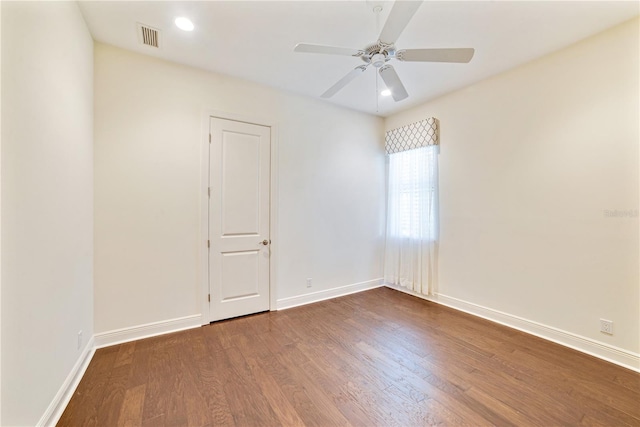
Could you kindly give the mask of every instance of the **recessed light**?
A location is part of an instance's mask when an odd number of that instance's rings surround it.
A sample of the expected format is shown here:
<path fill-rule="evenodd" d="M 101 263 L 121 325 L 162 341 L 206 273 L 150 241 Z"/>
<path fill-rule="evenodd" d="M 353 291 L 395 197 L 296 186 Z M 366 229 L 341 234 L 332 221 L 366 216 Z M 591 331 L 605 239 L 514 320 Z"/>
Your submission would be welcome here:
<path fill-rule="evenodd" d="M 175 22 L 176 26 L 182 30 L 187 31 L 191 31 L 194 29 L 194 25 L 191 20 L 185 17 L 179 17 L 175 19 Z"/>
<path fill-rule="evenodd" d="M 385 96 L 389 96 L 391 95 L 391 91 L 388 89 L 386 89 L 380 92 L 381 95 L 387 97 Z"/>

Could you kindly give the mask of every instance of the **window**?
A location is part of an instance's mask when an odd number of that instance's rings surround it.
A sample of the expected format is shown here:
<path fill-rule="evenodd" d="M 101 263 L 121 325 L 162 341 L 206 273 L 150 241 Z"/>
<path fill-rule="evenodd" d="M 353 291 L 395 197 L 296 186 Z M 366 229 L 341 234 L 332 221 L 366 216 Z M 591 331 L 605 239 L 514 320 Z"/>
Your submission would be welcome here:
<path fill-rule="evenodd" d="M 384 280 L 387 285 L 404 287 L 411 291 L 427 295 L 432 294 L 435 288 L 437 279 L 438 189 L 438 159 L 439 145 L 438 120 L 433 117 L 388 131 L 385 136 L 385 150 L 389 157 L 389 167 L 387 223 L 384 268 Z"/>
<path fill-rule="evenodd" d="M 437 146 L 426 146 L 416 149 L 390 154 L 389 159 L 388 225 L 388 237 L 435 240 L 437 235 Z"/>

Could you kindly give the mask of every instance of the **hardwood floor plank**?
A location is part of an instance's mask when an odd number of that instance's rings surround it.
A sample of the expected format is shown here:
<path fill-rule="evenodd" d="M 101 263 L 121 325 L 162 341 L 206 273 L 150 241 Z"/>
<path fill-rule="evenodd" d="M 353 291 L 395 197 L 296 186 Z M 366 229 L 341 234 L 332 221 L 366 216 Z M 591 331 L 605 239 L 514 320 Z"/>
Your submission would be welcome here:
<path fill-rule="evenodd" d="M 408 427 L 430 425 L 455 426 L 579 426 L 640 427 L 640 374 L 510 328 L 386 288 L 377 289 L 280 312 L 263 313 L 219 322 L 198 328 L 97 350 L 84 376 L 57 425 L 64 426 L 179 426 L 202 427 L 225 426 L 389 426 Z"/>
<path fill-rule="evenodd" d="M 131 365 L 123 365 L 118 367 L 114 367 L 109 378 L 109 380 L 105 387 L 105 392 L 102 399 L 98 405 L 97 414 L 97 425 L 112 426 L 117 424 L 120 413 L 120 409 L 123 404 L 129 378 L 129 374 L 132 368 Z M 100 409 L 105 408 L 114 408 L 114 410 L 104 411 Z"/>
<path fill-rule="evenodd" d="M 483 418 L 494 424 L 501 425 L 509 425 L 508 421 L 480 403 L 464 397 L 461 391 L 457 391 L 454 395 L 443 391 L 432 385 L 420 377 L 409 375 L 405 369 L 400 365 L 393 366 L 393 363 L 383 354 L 374 348 L 361 344 L 360 348 L 378 361 L 377 365 L 378 369 L 390 370 L 396 368 L 396 376 L 394 388 L 401 388 L 405 396 L 414 402 L 418 403 L 425 398 L 429 398 L 438 402 L 452 412 L 461 417 L 468 423 L 472 423 L 474 419 Z"/>
<path fill-rule="evenodd" d="M 360 407 L 354 411 L 365 413 L 365 418 L 373 417 L 374 420 L 383 420 L 383 425 L 407 425 L 408 419 L 407 414 L 402 414 L 392 398 L 385 390 L 390 387 L 391 381 L 382 381 L 377 373 L 373 373 L 367 366 L 363 366 L 358 359 L 353 363 L 347 363 L 351 355 L 345 353 L 336 348 L 331 348 L 319 342 L 314 345 L 310 342 L 298 343 L 297 347 L 307 355 L 314 364 L 327 373 L 331 373 L 329 379 L 315 379 L 326 389 L 335 389 L 338 394 L 338 399 L 348 399 L 350 406 L 354 405 Z M 336 370 L 341 381 L 336 384 L 330 384 L 331 378 L 335 383 Z M 347 407 L 342 410 L 343 414 L 355 410 Z M 374 425 L 377 423 L 362 421 L 367 425 Z M 394 414 L 392 418 L 389 414 Z"/>
<path fill-rule="evenodd" d="M 278 384 L 271 375 L 267 374 L 260 365 L 258 360 L 254 357 L 247 357 L 247 364 L 251 372 L 267 401 L 277 417 L 281 425 L 292 426 L 304 426 L 304 423 Z"/>
<path fill-rule="evenodd" d="M 168 409 L 168 390 L 170 390 L 170 384 L 167 377 L 170 372 L 170 367 L 169 354 L 164 345 L 159 345 L 157 349 L 153 349 L 149 355 L 148 370 L 148 379 L 145 400 L 143 410 L 143 423 L 147 420 L 155 418 L 162 415 L 164 421 L 164 416 Z"/>
<path fill-rule="evenodd" d="M 180 357 L 179 362 L 178 370 L 183 373 L 182 376 L 184 383 L 184 393 L 182 397 L 184 403 L 187 416 L 187 425 L 192 426 L 200 427 L 210 424 L 209 410 L 209 406 L 204 396 L 202 388 L 202 382 L 197 374 L 198 370 L 194 360 L 189 357 Z"/>
<path fill-rule="evenodd" d="M 142 423 L 142 427 L 164 427 L 168 424 L 165 423 L 165 418 L 164 414 L 161 414 L 150 418 L 144 419 Z"/>
<path fill-rule="evenodd" d="M 640 394 L 640 380 L 631 370 L 626 370 L 626 372 L 616 372 L 612 381 L 614 384 L 622 386 L 626 388 L 630 391 L 635 393 Z"/>
<path fill-rule="evenodd" d="M 487 407 L 496 408 L 497 413 L 498 412 L 512 424 L 518 426 L 525 426 L 536 425 L 535 421 L 523 413 L 504 403 L 497 397 L 491 395 L 481 390 L 474 387 L 472 387 L 464 391 L 464 393 L 474 400 L 482 403 Z"/>
<path fill-rule="evenodd" d="M 131 364 L 134 353 L 135 352 L 136 342 L 132 342 L 126 343 L 120 345 L 114 366 L 117 367 L 125 365 Z"/>
<path fill-rule="evenodd" d="M 241 352 L 235 346 L 230 348 L 225 352 L 225 356 L 228 357 L 230 367 L 234 375 L 230 381 L 225 384 L 225 392 L 237 425 L 280 425 L 278 417 L 269 404 L 263 393 L 256 393 L 255 390 L 259 388 L 256 380 Z"/>
<path fill-rule="evenodd" d="M 209 414 L 208 418 L 211 425 L 220 426 L 234 426 L 235 424 L 230 407 L 224 392 L 224 387 L 227 377 L 223 371 L 230 368 L 217 361 L 223 361 L 219 356 L 218 352 L 212 352 L 211 355 L 197 360 L 196 365 L 198 380 L 196 384 L 200 391 L 206 404 Z"/>
<path fill-rule="evenodd" d="M 131 369 L 127 386 L 129 389 L 140 385 L 147 385 L 149 378 L 149 362 L 151 355 L 151 350 L 148 348 L 140 348 L 135 350 L 131 357 Z"/>
<path fill-rule="evenodd" d="M 400 408 L 407 414 L 406 419 L 403 424 L 411 426 L 436 425 L 469 425 L 469 421 L 445 407 L 436 400 L 429 398 L 423 400 L 417 403 L 406 399 L 406 397 L 402 391 L 394 387 L 390 387 L 385 391 L 392 400 L 392 404 L 388 406 L 395 409 Z M 487 422 L 480 423 L 475 422 L 474 425 L 479 426 L 491 424 Z"/>
<path fill-rule="evenodd" d="M 361 405 L 359 401 L 353 398 L 353 394 L 348 390 L 347 383 L 349 381 L 351 386 L 355 382 L 359 382 L 360 377 L 352 371 L 347 371 L 348 367 L 343 364 L 330 351 L 318 352 L 318 346 L 309 346 L 302 342 L 295 345 L 308 360 L 306 372 L 313 382 L 317 383 L 321 389 L 329 391 L 329 396 L 333 401 L 335 405 L 350 423 L 354 425 L 362 425 L 366 426 L 375 424 L 375 418 L 371 418 L 370 407 Z M 343 374 L 338 377 L 335 374 L 337 369 Z M 363 388 L 368 388 L 371 384 L 365 380 L 366 386 Z"/>
<path fill-rule="evenodd" d="M 275 378 L 286 373 L 287 379 L 287 390 L 283 389 L 299 415 L 304 420 L 305 425 L 316 426 L 347 426 L 352 425 L 334 404 L 329 391 L 322 388 L 314 382 L 308 371 L 311 367 L 308 360 L 295 345 L 290 345 L 286 352 L 272 353 L 272 358 L 267 358 L 268 365 L 262 365 L 267 369 L 276 369 Z M 263 345 L 268 346 L 268 341 L 259 340 Z"/>
<path fill-rule="evenodd" d="M 146 389 L 146 385 L 142 384 L 127 390 L 125 394 L 123 403 L 120 409 L 117 425 L 119 427 L 125 427 L 142 426 L 142 413 L 144 400 Z"/>
<path fill-rule="evenodd" d="M 164 413 L 165 417 L 165 421 L 167 425 L 188 425 L 188 418 L 186 402 L 186 379 L 184 374 L 180 369 L 179 359 L 181 350 L 172 347 L 168 353 L 168 362 L 169 370 L 164 375 L 164 381 L 165 387 L 164 394 L 167 396 L 165 409 Z"/>
<path fill-rule="evenodd" d="M 77 425 L 90 426 L 94 426 L 98 424 L 98 404 L 106 391 L 111 369 L 113 368 L 117 354 L 117 349 L 98 349 L 95 353 L 84 375 L 73 396 L 58 422 L 57 426 L 73 426 Z"/>

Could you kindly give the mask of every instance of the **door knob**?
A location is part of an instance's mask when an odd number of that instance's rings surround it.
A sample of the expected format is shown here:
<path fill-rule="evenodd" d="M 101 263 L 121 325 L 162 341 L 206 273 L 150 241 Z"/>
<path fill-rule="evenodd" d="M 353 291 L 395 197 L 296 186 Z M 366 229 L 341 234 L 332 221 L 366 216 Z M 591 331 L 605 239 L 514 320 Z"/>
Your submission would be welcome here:
<path fill-rule="evenodd" d="M 265 239 L 265 241 L 264 239 L 261 243 L 260 241 L 259 244 L 266 245 L 270 244 L 269 243 L 269 241 Z"/>

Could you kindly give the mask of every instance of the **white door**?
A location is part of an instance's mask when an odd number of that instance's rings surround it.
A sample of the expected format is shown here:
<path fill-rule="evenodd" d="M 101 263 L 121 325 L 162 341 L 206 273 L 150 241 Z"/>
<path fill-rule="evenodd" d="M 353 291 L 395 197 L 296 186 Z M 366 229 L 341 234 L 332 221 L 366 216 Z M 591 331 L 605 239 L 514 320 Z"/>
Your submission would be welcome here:
<path fill-rule="evenodd" d="M 209 237 L 210 241 L 209 262 L 210 321 L 219 320 L 269 310 L 270 233 L 269 228 L 270 188 L 270 127 L 216 118 L 210 118 L 211 143 L 210 148 L 210 163 Z"/>

